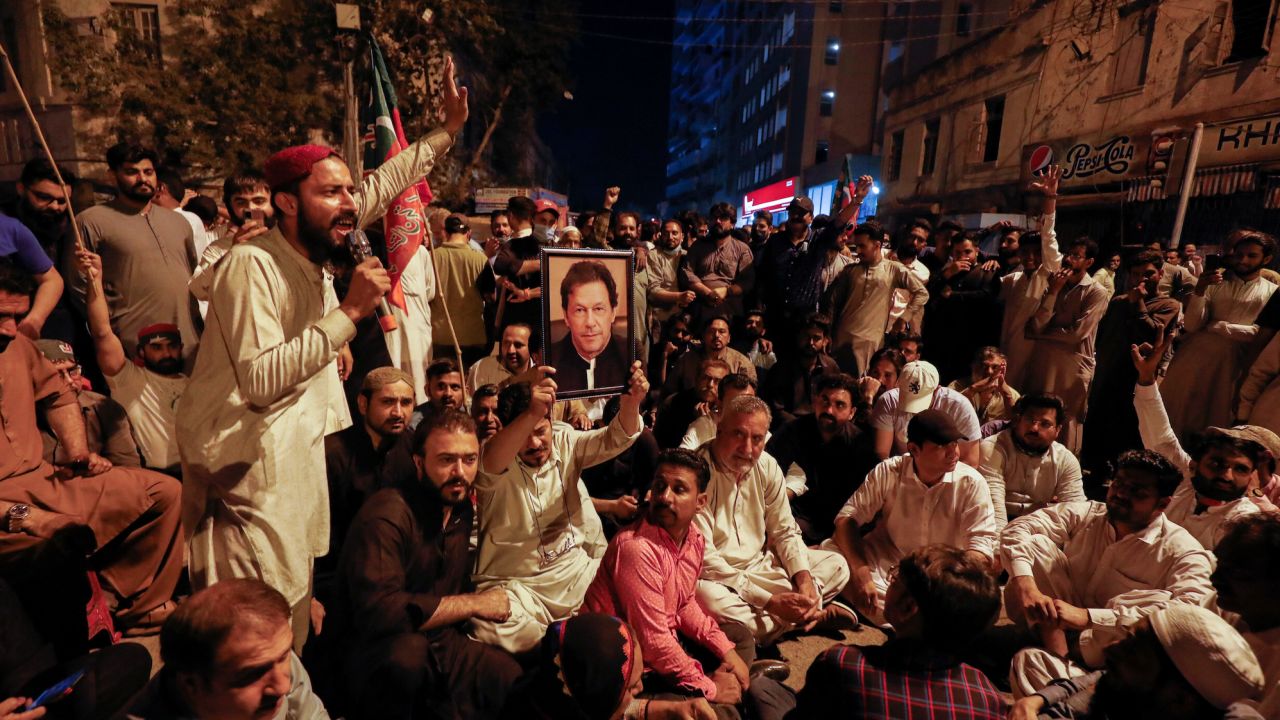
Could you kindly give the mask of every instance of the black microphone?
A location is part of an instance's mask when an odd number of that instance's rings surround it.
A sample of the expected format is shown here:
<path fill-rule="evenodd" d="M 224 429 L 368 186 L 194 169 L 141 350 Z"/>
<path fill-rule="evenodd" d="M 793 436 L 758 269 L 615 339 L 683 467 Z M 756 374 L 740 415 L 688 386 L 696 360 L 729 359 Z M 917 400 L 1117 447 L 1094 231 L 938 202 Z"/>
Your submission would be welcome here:
<path fill-rule="evenodd" d="M 345 243 L 356 265 L 373 256 L 368 237 L 363 230 L 356 228 L 345 235 Z M 385 334 L 393 332 L 398 329 L 398 324 L 384 297 L 380 299 L 375 311 L 380 326 Z"/>

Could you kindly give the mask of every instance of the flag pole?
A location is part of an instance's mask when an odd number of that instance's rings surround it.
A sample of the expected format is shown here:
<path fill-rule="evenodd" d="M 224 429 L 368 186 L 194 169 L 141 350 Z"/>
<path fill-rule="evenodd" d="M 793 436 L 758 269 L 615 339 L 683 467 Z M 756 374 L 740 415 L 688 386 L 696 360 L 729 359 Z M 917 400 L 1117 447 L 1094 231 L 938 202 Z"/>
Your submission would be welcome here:
<path fill-rule="evenodd" d="M 77 251 L 84 249 L 84 243 L 78 225 L 75 221 L 75 213 L 70 201 L 70 191 L 61 175 L 58 165 L 48 145 L 41 126 L 36 117 L 25 92 L 18 78 L 10 57 L 3 44 L 0 42 L 0 56 L 3 60 L 8 78 L 16 90 L 31 123 L 38 141 L 51 166 L 60 186 L 66 194 L 66 210 L 74 236 Z"/>

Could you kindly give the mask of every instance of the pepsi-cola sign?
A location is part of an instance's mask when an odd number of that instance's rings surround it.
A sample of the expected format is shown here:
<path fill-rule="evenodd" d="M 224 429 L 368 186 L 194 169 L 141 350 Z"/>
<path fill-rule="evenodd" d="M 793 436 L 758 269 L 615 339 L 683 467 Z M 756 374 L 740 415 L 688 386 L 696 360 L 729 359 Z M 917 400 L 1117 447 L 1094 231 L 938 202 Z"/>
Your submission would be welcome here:
<path fill-rule="evenodd" d="M 1050 165 L 1056 164 L 1062 167 L 1061 183 L 1064 188 L 1087 186 L 1092 187 L 1112 184 L 1137 177 L 1165 172 L 1168 166 L 1168 151 L 1153 158 L 1155 141 L 1165 142 L 1168 138 L 1149 132 L 1119 133 L 1047 141 L 1023 146 L 1022 179 L 1024 183 L 1043 175 Z"/>
<path fill-rule="evenodd" d="M 1033 150 L 1028 161 L 1028 165 L 1031 175 L 1035 177 L 1041 177 L 1046 173 L 1049 166 L 1053 164 L 1055 156 L 1051 147 L 1047 145 L 1039 145 Z"/>

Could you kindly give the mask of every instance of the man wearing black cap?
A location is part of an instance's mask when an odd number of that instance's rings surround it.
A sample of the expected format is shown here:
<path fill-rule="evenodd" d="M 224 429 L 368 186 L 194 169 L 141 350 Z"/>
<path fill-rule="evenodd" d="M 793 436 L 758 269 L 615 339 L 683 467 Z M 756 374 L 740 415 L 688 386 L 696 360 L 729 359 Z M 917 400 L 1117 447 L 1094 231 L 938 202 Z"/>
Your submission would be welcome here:
<path fill-rule="evenodd" d="M 852 576 L 844 594 L 863 613 L 875 623 L 884 623 L 885 595 L 891 580 L 891 572 L 904 555 L 937 542 L 959 548 L 988 567 L 995 554 L 997 536 L 995 519 L 986 482 L 977 470 L 959 461 L 962 435 L 949 415 L 931 408 L 913 416 L 907 428 L 909 454 L 888 458 L 869 473 L 865 482 L 852 495 L 837 516 L 833 543 L 847 559 Z M 864 537 L 859 530 L 875 520 L 877 526 Z"/>
<path fill-rule="evenodd" d="M 817 310 L 821 288 L 821 275 L 828 258 L 828 251 L 838 247 L 839 239 L 848 224 L 856 221 L 862 201 L 870 192 L 873 182 L 870 176 L 861 176 L 849 203 L 833 218 L 827 218 L 825 223 L 815 223 L 813 201 L 807 197 L 797 196 L 789 205 L 786 229 L 770 238 L 759 264 L 760 297 L 768 311 L 767 325 L 776 328 L 789 327 Z"/>
<path fill-rule="evenodd" d="M 332 149 L 312 145 L 287 148 L 268 159 L 264 167 L 278 224 L 261 238 L 232 247 L 215 273 L 210 299 L 208 343 L 192 374 L 190 389 L 179 403 L 178 437 L 183 451 L 183 515 L 188 533 L 191 580 L 197 590 L 229 577 L 255 576 L 280 591 L 291 605 L 296 649 L 305 641 L 314 608 L 310 600 L 313 560 L 329 550 L 329 511 L 322 437 L 351 423 L 337 371 L 337 354 L 356 334 L 356 322 L 371 316 L 391 285 L 388 273 L 374 257 L 353 268 L 347 294 L 339 304 L 324 265 L 343 245 L 347 233 L 381 215 L 402 192 L 418 180 L 451 145 L 467 120 L 467 91 L 456 87 L 452 60 L 445 61 L 444 124 L 384 165 L 397 169 L 358 198 L 350 171 Z"/>

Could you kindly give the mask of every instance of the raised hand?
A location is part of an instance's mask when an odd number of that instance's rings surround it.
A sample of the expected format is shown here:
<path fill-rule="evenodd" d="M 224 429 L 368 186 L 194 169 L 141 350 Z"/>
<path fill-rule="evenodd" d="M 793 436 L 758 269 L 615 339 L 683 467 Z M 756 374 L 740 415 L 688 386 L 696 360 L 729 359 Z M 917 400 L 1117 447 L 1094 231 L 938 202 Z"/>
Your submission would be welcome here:
<path fill-rule="evenodd" d="M 861 175 L 856 182 L 855 197 L 860 202 L 866 198 L 870 193 L 874 185 L 874 179 L 869 175 Z"/>
<path fill-rule="evenodd" d="M 1042 176 L 1038 179 L 1031 182 L 1028 189 L 1046 197 L 1056 197 L 1058 193 L 1062 172 L 1061 166 L 1057 165 L 1050 165 Z"/>
<path fill-rule="evenodd" d="M 605 196 L 603 205 L 607 209 L 611 209 L 618 201 L 620 197 L 620 188 L 617 186 L 610 186 L 605 191 Z"/>
<path fill-rule="evenodd" d="M 447 56 L 445 61 L 444 74 L 444 95 L 442 101 L 445 119 L 444 128 L 451 136 L 455 136 L 461 131 L 469 116 L 468 95 L 468 89 L 464 87 L 458 87 L 455 75 L 455 64 L 452 56 Z"/>

